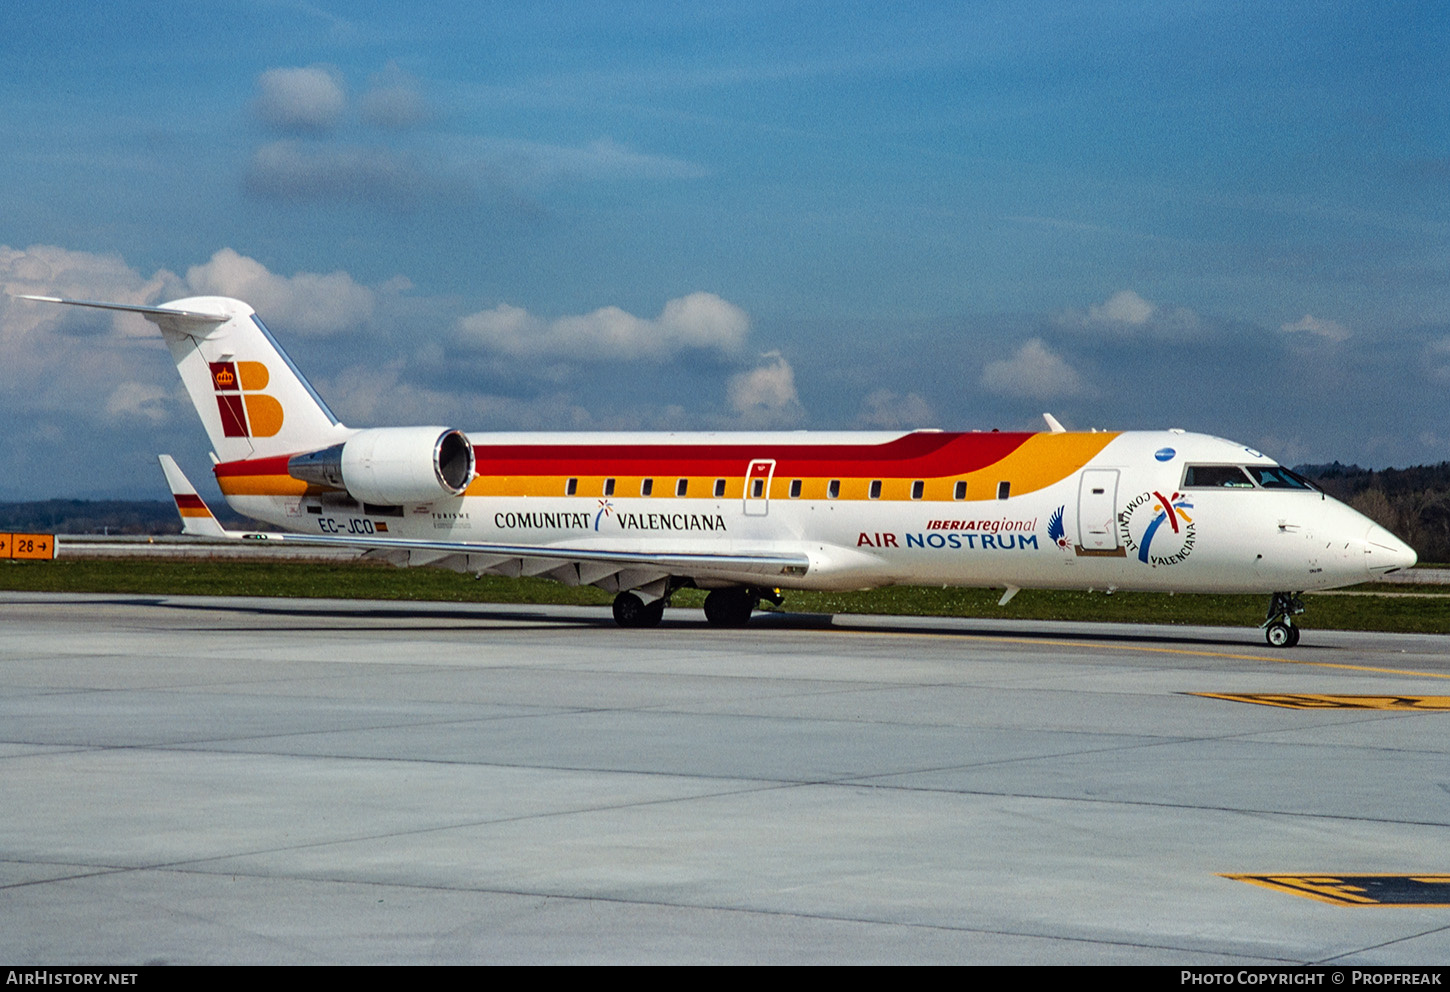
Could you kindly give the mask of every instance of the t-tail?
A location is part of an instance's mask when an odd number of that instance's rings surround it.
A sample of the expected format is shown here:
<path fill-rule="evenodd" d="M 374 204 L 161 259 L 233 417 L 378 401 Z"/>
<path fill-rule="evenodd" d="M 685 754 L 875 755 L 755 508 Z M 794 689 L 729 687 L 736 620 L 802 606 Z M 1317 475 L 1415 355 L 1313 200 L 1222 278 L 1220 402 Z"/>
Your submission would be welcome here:
<path fill-rule="evenodd" d="M 219 460 L 225 462 L 317 450 L 344 441 L 353 433 L 344 427 L 278 344 L 249 304 L 225 297 L 192 297 L 156 306 L 146 306 L 32 296 L 22 296 L 32 300 L 138 313 L 158 326 Z"/>

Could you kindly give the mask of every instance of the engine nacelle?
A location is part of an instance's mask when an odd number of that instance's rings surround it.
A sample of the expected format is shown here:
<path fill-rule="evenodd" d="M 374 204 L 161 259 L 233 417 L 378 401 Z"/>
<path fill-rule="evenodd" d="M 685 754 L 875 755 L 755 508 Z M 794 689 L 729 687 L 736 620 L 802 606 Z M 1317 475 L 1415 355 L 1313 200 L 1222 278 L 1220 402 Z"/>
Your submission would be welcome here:
<path fill-rule="evenodd" d="M 381 428 L 361 430 L 344 443 L 289 459 L 288 470 L 292 477 L 315 485 L 344 490 L 360 502 L 383 505 L 420 504 L 463 494 L 476 471 L 472 444 L 461 430 L 436 427 Z"/>

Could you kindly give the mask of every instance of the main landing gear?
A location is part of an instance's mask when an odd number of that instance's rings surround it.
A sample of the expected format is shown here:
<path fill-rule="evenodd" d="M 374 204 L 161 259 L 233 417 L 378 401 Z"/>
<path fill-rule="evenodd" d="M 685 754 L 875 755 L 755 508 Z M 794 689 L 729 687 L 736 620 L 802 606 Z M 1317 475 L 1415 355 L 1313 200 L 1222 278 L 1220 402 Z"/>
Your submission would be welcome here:
<path fill-rule="evenodd" d="M 632 591 L 618 593 L 613 603 L 613 616 L 619 626 L 629 628 L 641 628 L 657 626 L 661 621 L 667 600 L 663 597 L 646 604 L 639 595 Z"/>
<path fill-rule="evenodd" d="M 760 599 L 751 590 L 742 588 L 715 589 L 708 594 L 704 603 L 704 613 L 709 624 L 713 626 L 728 627 L 741 627 L 746 626 Z"/>
<path fill-rule="evenodd" d="M 784 601 L 778 590 L 768 590 L 749 587 L 733 587 L 713 590 L 705 597 L 704 610 L 707 621 L 713 626 L 726 627 L 743 627 L 749 622 L 751 615 L 762 600 L 768 600 L 778 606 Z M 655 627 L 661 622 L 668 599 L 668 595 L 646 603 L 637 590 L 618 593 L 613 602 L 613 616 L 619 626 L 629 628 Z"/>
<path fill-rule="evenodd" d="M 1304 612 L 1303 603 L 1299 593 L 1279 592 L 1272 595 L 1266 619 L 1262 625 L 1268 644 L 1274 647 L 1292 647 L 1298 644 L 1300 637 L 1300 630 L 1293 622 L 1292 617 Z"/>
<path fill-rule="evenodd" d="M 763 598 L 778 606 L 784 601 L 778 590 L 764 590 L 748 587 L 735 587 L 713 590 L 707 595 L 704 605 L 705 618 L 712 626 L 729 627 L 744 627 Z"/>

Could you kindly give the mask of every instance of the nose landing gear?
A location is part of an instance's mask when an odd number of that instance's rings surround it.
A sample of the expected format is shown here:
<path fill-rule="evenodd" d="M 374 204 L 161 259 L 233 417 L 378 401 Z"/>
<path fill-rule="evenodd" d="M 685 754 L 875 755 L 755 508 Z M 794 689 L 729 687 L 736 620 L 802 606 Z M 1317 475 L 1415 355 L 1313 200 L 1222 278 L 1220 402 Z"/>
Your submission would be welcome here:
<path fill-rule="evenodd" d="M 1293 622 L 1292 617 L 1304 612 L 1303 603 L 1299 593 L 1277 592 L 1272 595 L 1266 619 L 1261 628 L 1265 630 L 1266 641 L 1272 647 L 1292 647 L 1298 644 L 1300 637 L 1300 630 Z"/>

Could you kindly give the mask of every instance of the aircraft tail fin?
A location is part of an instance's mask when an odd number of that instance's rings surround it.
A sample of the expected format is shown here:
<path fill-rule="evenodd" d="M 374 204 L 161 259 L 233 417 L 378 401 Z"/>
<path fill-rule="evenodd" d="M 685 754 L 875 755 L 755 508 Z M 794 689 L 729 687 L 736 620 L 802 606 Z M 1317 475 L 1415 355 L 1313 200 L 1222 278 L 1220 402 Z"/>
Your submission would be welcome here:
<path fill-rule="evenodd" d="M 246 302 L 222 297 L 193 297 L 155 306 L 147 306 L 35 296 L 20 297 L 37 301 L 137 313 L 158 326 L 220 462 L 319 450 L 345 440 L 352 432 L 342 425 Z"/>
<path fill-rule="evenodd" d="M 231 536 L 221 525 L 171 456 L 163 454 L 158 457 L 182 521 L 183 533 L 187 535 L 222 538 Z"/>

